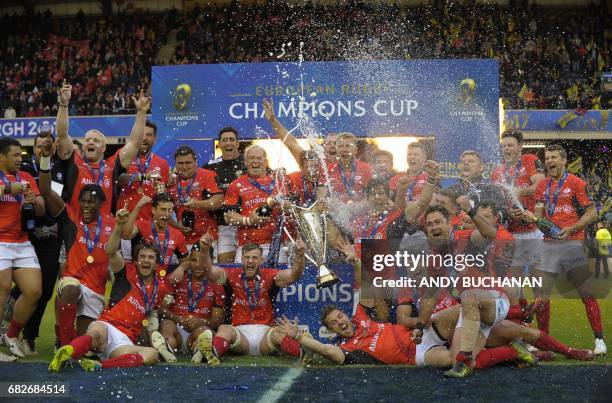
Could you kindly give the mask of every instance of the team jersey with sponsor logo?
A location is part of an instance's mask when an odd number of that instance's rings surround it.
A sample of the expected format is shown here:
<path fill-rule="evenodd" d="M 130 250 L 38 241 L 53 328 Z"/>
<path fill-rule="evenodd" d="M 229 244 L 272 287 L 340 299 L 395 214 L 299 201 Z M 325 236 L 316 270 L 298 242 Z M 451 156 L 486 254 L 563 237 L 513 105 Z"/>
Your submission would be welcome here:
<path fill-rule="evenodd" d="M 313 183 L 305 182 L 301 171 L 297 171 L 287 175 L 288 187 L 288 191 L 289 195 L 297 205 L 306 208 L 310 207 L 316 200 L 317 189 L 321 186 L 318 182 Z"/>
<path fill-rule="evenodd" d="M 420 293 L 418 288 L 407 287 L 403 287 L 398 290 L 397 299 L 398 297 L 398 305 L 412 305 L 413 309 L 413 315 L 418 316 L 418 309 L 420 305 Z M 432 315 L 436 313 L 460 304 L 460 302 L 451 295 L 451 290 L 445 288 L 440 290 L 436 304 L 432 312 Z"/>
<path fill-rule="evenodd" d="M 345 339 L 340 342 L 339 347 L 348 352 L 362 351 L 373 357 L 378 361 L 389 365 L 400 364 L 411 365 L 415 364 L 416 347 L 411 338 L 411 331 L 403 326 L 395 324 L 377 322 L 369 318 L 362 305 L 359 305 L 352 319 L 352 322 L 355 328 L 355 333 L 351 338 Z"/>
<path fill-rule="evenodd" d="M 227 283 L 232 288 L 232 325 L 236 326 L 250 324 L 260 324 L 272 326 L 276 323 L 272 303 L 272 297 L 270 294 L 276 292 L 278 288 L 275 283 L 274 279 L 280 270 L 265 268 L 260 268 L 256 277 L 252 280 L 247 279 L 242 268 L 225 268 Z"/>
<path fill-rule="evenodd" d="M 142 196 L 146 195 L 152 198 L 155 196 L 156 192 L 153 181 L 149 179 L 142 180 L 136 176 L 142 175 L 143 176 L 152 172 L 156 171 L 161 174 L 161 180 L 164 184 L 168 182 L 169 174 L 169 165 L 166 160 L 151 152 L 148 155 L 144 156 L 139 153 L 138 155 L 128 168 L 126 173 L 130 175 L 129 182 L 120 190 L 118 204 L 119 208 L 123 208 L 126 202 L 128 203 L 128 210 L 132 211 Z M 150 204 L 145 206 L 139 211 L 138 219 L 151 220 L 152 218 Z M 115 155 L 114 158 L 119 161 L 120 148 Z"/>
<path fill-rule="evenodd" d="M 0 199 L 0 242 L 11 243 L 22 243 L 28 241 L 28 233 L 22 231 L 21 216 L 21 210 L 23 197 L 19 195 L 4 194 Z M 30 174 L 19 170 L 16 175 L 8 174 L 4 174 L 0 176 L 0 180 L 4 185 L 18 181 L 23 182 L 28 182 L 30 187 L 36 196 L 41 196 L 36 182 Z"/>
<path fill-rule="evenodd" d="M 406 201 L 412 201 L 417 200 L 423 189 L 426 183 L 428 178 L 428 173 L 422 172 L 417 175 L 409 175 L 410 183 L 406 191 Z M 393 176 L 389 181 L 389 189 L 396 194 L 398 189 L 398 183 L 401 178 L 407 175 L 406 173 L 400 173 Z"/>
<path fill-rule="evenodd" d="M 163 300 L 164 296 L 170 293 L 171 289 L 160 279 L 156 277 L 155 280 L 146 285 L 141 281 L 135 265 L 127 262 L 126 265 L 120 272 L 115 273 L 115 281 L 112 288 L 108 305 L 98 319 L 111 324 L 135 342 L 142 330 L 143 322 L 147 317 L 147 301 L 152 311 L 157 309 Z"/>
<path fill-rule="evenodd" d="M 226 210 L 234 210 L 247 217 L 260 206 L 264 205 L 268 197 L 272 196 L 277 193 L 275 181 L 271 176 L 267 175 L 263 177 L 254 178 L 249 175 L 243 175 L 231 183 L 225 195 L 224 205 Z M 271 242 L 273 234 L 276 230 L 279 213 L 276 207 L 270 219 L 266 224 L 259 226 L 239 226 L 237 233 L 239 247 L 248 243 L 266 244 Z M 267 191 L 263 190 L 258 187 L 269 189 Z M 255 181 L 258 185 L 254 186 Z"/>
<path fill-rule="evenodd" d="M 96 219 L 87 224 L 83 222 L 78 210 L 66 204 L 65 207 L 57 217 L 61 225 L 67 255 L 66 266 L 61 277 L 73 277 L 78 279 L 81 283 L 100 295 L 104 295 L 107 278 L 109 260 L 105 252 L 109 237 L 115 224 L 115 219 L 111 216 L 100 213 L 100 220 Z M 94 246 L 92 252 L 87 251 L 87 238 Z M 98 223 L 102 223 L 99 229 L 99 240 L 95 242 L 98 229 Z M 89 230 L 89 239 L 84 230 L 85 224 Z M 87 261 L 90 254 L 94 259 L 91 264 Z"/>
<path fill-rule="evenodd" d="M 138 220 L 136 224 L 139 234 L 134 237 L 131 242 L 134 251 L 138 244 L 145 242 L 148 244 L 154 245 L 159 248 L 160 254 L 162 260 L 157 267 L 158 272 L 163 269 L 167 270 L 173 254 L 180 260 L 188 255 L 185 238 L 180 231 L 168 225 L 166 226 L 168 237 L 166 239 L 166 230 L 160 231 L 154 230 L 152 222 L 150 221 Z"/>
<path fill-rule="evenodd" d="M 177 184 L 169 188 L 168 191 L 174 199 L 177 213 L 177 219 L 180 224 L 185 208 L 183 205 L 188 199 L 198 201 L 208 199 L 213 196 L 224 192 L 219 188 L 217 181 L 217 175 L 214 171 L 198 168 L 193 178 L 187 179 L 177 179 Z M 194 244 L 208 231 L 213 238 L 217 239 L 217 222 L 211 211 L 200 209 L 194 209 L 195 221 L 193 231 L 185 237 L 188 244 Z"/>
<path fill-rule="evenodd" d="M 573 225 L 577 223 L 586 208 L 593 205 L 593 201 L 586 189 L 586 183 L 576 176 L 570 173 L 566 172 L 567 176 L 559 191 L 556 190 L 560 182 L 549 177 L 539 182 L 535 192 L 535 201 L 544 203 L 546 219 L 547 218 L 562 229 Z M 571 234 L 567 239 L 574 240 L 585 239 L 585 234 L 584 229 Z M 555 196 L 558 192 L 558 196 L 555 204 Z M 549 209 L 554 210 L 551 216 Z M 548 236 L 544 240 L 551 240 Z"/>
<path fill-rule="evenodd" d="M 190 301 L 189 292 L 189 277 L 190 273 L 186 273 L 183 278 L 173 289 L 174 301 L 169 309 L 173 313 L 183 317 L 192 316 L 200 318 L 209 318 L 213 308 L 219 308 L 223 309 L 225 305 L 225 294 L 223 286 L 206 281 L 202 282 L 192 281 L 191 287 L 192 291 Z"/>
<path fill-rule="evenodd" d="M 367 186 L 373 175 L 373 168 L 368 164 L 353 157 L 352 165 L 347 170 L 339 161 L 329 164 L 329 178 L 333 190 L 343 201 L 352 200 L 356 201 L 364 198 L 364 193 Z"/>
<path fill-rule="evenodd" d="M 62 161 L 62 166 L 65 176 L 65 184 L 63 191 L 62 198 L 75 209 L 79 208 L 78 197 L 80 192 L 83 187 L 88 184 L 97 184 L 101 186 L 105 194 L 106 200 L 100 208 L 100 212 L 107 215 L 115 212 L 116 200 L 115 184 L 118 176 L 125 172 L 125 168 L 121 165 L 120 158 L 112 157 L 99 163 L 90 163 L 86 161 L 80 156 L 75 153 L 68 159 Z"/>
<path fill-rule="evenodd" d="M 537 156 L 533 154 L 523 154 L 516 165 L 508 168 L 505 164 L 499 166 L 494 169 L 491 174 L 491 182 L 505 184 L 517 188 L 525 189 L 531 186 L 531 177 L 539 173 L 544 173 L 543 165 Z M 537 229 L 535 224 L 525 222 L 519 218 L 510 221 L 508 228 L 511 233 L 518 233 L 531 232 Z M 535 204 L 535 198 L 531 196 L 521 196 L 519 200 L 525 209 L 533 211 Z"/>

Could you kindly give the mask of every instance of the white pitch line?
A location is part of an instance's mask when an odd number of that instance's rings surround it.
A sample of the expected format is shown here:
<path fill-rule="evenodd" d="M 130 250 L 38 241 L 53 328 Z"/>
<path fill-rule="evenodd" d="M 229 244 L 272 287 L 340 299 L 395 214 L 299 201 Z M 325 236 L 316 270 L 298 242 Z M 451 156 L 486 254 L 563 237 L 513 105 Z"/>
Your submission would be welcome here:
<path fill-rule="evenodd" d="M 258 401 L 258 403 L 275 403 L 282 398 L 285 393 L 289 390 L 297 378 L 304 372 L 304 368 L 290 368 Z"/>

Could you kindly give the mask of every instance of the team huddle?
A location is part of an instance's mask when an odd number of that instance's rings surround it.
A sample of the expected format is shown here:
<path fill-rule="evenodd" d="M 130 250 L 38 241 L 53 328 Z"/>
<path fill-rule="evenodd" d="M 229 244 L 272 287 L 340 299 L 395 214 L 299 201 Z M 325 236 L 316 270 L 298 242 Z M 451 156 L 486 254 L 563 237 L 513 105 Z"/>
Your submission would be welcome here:
<path fill-rule="evenodd" d="M 466 377 L 474 370 L 506 362 L 534 364 L 537 359 L 553 359 L 556 352 L 573 359 L 588 360 L 606 352 L 599 305 L 592 293 L 585 249 L 585 228 L 597 221 L 597 212 L 582 180 L 566 171 L 567 152 L 559 144 L 546 147 L 544 165 L 535 155 L 522 153 L 522 133 L 509 130 L 502 135 L 503 162 L 485 182 L 483 158 L 477 151 L 466 150 L 460 157 L 461 181 L 444 187 L 438 163 L 428 158 L 427 146 L 420 142 L 409 143 L 407 156 L 408 172 L 394 172 L 392 154 L 379 150 L 363 159 L 357 157 L 357 138 L 351 133 L 328 134 L 321 145 L 306 150 L 276 118 L 272 101 L 264 100 L 265 118 L 299 164 L 299 171 L 270 170 L 265 150 L 255 144 L 240 152 L 238 131 L 230 127 L 221 129 L 217 138 L 221 156 L 199 167 L 196 151 L 184 144 L 174 152 L 174 165 L 152 152 L 158 128 L 145 118 L 152 101 L 142 94 L 133 100 L 137 111 L 130 137 L 117 153 L 104 160 L 106 141 L 101 131 L 88 130 L 81 144 L 68 135 L 71 86 L 65 83 L 58 93 L 57 139 L 49 131 L 36 135 L 32 161 L 22 161 L 20 142 L 10 137 L 0 137 L 0 317 L 9 323 L 1 339 L 12 354 L 0 353 L 0 362 L 36 354 L 35 342 L 44 312 L 55 290 L 56 351 L 48 369 L 55 373 L 71 361 L 78 361 L 84 370 L 151 365 L 160 361 L 176 362 L 178 353 L 189 356 L 192 362 L 218 366 L 225 354 L 254 355 L 284 354 L 310 364 L 317 354 L 336 364 L 398 364 L 446 368 L 445 376 Z M 531 303 L 521 289 L 498 287 L 399 289 L 392 295 L 369 295 L 362 291 L 362 242 L 366 239 L 396 240 L 408 248 L 421 244 L 429 253 L 454 255 L 471 251 L 487 251 L 483 268 L 468 267 L 461 275 L 520 276 L 535 272 L 544 280 Z M 331 261 L 348 263 L 355 268 L 355 295 L 360 295 L 353 315 L 330 304 L 321 314 L 321 324 L 337 336 L 334 343 L 322 343 L 301 328 L 298 319 L 276 318 L 274 309 L 277 290 L 300 280 L 306 266 L 307 248 L 289 211 L 291 204 L 330 215 L 326 229 Z M 594 351 L 568 347 L 549 334 L 550 296 L 557 275 L 570 272 L 596 338 Z M 422 266 L 413 275 L 435 277 L 458 273 L 451 266 Z M 109 278 L 113 285 L 107 301 L 104 294 Z M 539 329 L 529 325 L 534 315 Z M 344 219 L 332 219 L 341 210 Z"/>

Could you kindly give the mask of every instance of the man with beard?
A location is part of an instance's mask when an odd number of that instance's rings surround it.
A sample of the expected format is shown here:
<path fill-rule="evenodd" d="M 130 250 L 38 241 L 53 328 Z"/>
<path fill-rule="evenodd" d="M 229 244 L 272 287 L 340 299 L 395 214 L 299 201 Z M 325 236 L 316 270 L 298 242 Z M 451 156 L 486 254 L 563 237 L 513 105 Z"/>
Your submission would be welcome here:
<path fill-rule="evenodd" d="M 225 294 L 222 286 L 208 281 L 208 275 L 207 268 L 200 265 L 200 246 L 197 242 L 191 250 L 189 260 L 189 270 L 180 282 L 172 290 L 173 302 L 169 304 L 164 303 L 158 313 L 161 321 L 159 333 L 162 337 L 153 333 L 151 337 L 153 345 L 168 362 L 176 361 L 173 352 L 179 349 L 182 353 L 192 355 L 191 362 L 198 363 L 202 361 L 203 355 L 198 346 L 202 333 L 208 329 L 215 331 L 224 320 Z"/>
<path fill-rule="evenodd" d="M 174 201 L 168 193 L 161 193 L 155 195 L 152 201 L 148 196 L 143 196 L 138 202 L 134 210 L 130 213 L 128 223 L 123 227 L 122 238 L 126 240 L 131 240 L 133 251 L 142 242 L 154 245 L 160 252 L 160 259 L 158 263 L 159 275 L 163 278 L 168 274 L 172 256 L 175 255 L 180 265 L 169 275 L 168 280 L 172 282 L 178 282 L 183 277 L 184 268 L 187 264 L 188 251 L 183 234 L 178 230 L 169 225 L 174 209 Z M 151 205 L 152 221 L 137 220 L 140 210 L 150 203 Z"/>
<path fill-rule="evenodd" d="M 41 294 L 41 274 L 39 262 L 34 248 L 28 238 L 28 227 L 22 226 L 22 211 L 26 205 L 32 208 L 32 214 L 38 217 L 44 216 L 45 206 L 44 200 L 40 196 L 36 181 L 27 173 L 19 170 L 22 161 L 21 156 L 21 144 L 16 140 L 9 137 L 0 137 L 0 323 L 4 312 L 4 307 L 10 293 L 13 280 L 22 292 L 14 305 L 12 317 L 7 331 L 3 336 L 4 343 L 8 346 L 12 354 L 18 357 L 24 357 L 24 352 L 18 338 L 23 328 L 34 312 Z M 14 359 L 2 353 L 0 360 L 10 361 Z"/>
<path fill-rule="evenodd" d="M 209 161 L 203 168 L 216 172 L 219 186 L 223 192 L 227 192 L 230 185 L 233 181 L 247 172 L 247 169 L 244 158 L 239 149 L 238 132 L 233 127 L 226 127 L 221 129 L 218 135 L 218 145 L 222 153 L 220 157 Z M 230 263 L 234 262 L 237 246 L 238 248 L 237 227 L 225 222 L 223 209 L 217 210 L 213 213 L 218 225 L 218 261 L 221 263 Z"/>
<path fill-rule="evenodd" d="M 329 178 L 334 195 L 344 202 L 353 202 L 363 200 L 366 186 L 373 176 L 373 170 L 370 165 L 357 159 L 357 139 L 352 133 L 344 132 L 339 134 L 336 139 L 336 143 L 337 161 L 329 165 Z"/>
<path fill-rule="evenodd" d="M 208 270 L 208 280 L 220 284 L 226 284 L 232 289 L 232 325 L 220 325 L 217 334 L 213 337 L 211 330 L 205 330 L 198 345 L 210 365 L 218 365 L 222 356 L 229 351 L 235 354 L 246 355 L 268 355 L 279 349 L 292 356 L 299 356 L 299 345 L 293 340 L 274 328 L 275 318 L 272 299 L 279 288 L 287 287 L 301 278 L 305 265 L 305 245 L 300 239 L 294 244 L 292 261 L 290 269 L 280 270 L 261 267 L 264 260 L 261 248 L 255 244 L 247 244 L 242 249 L 242 268 L 213 268 L 210 258 L 209 251 L 211 238 L 205 235 L 201 240 L 200 264 Z"/>
<path fill-rule="evenodd" d="M 385 179 L 388 183 L 391 178 L 397 174 L 393 167 L 393 154 L 388 151 L 383 150 L 379 150 L 375 152 L 374 159 L 374 178 L 380 178 Z"/>
<path fill-rule="evenodd" d="M 145 195 L 151 198 L 157 193 L 157 187 L 167 183 L 169 178 L 169 166 L 167 161 L 151 151 L 156 141 L 157 127 L 154 123 L 146 120 L 142 141 L 138 149 L 138 154 L 125 172 L 118 179 L 118 183 L 119 199 L 117 205 L 123 207 L 127 201 L 127 207 L 129 211 L 133 211 L 140 198 Z M 138 218 L 149 221 L 151 220 L 151 209 L 148 205 L 141 209 Z M 115 158 L 119 158 L 123 148 L 115 153 Z"/>
<path fill-rule="evenodd" d="M 115 208 L 115 183 L 118 177 L 129 167 L 136 157 L 142 142 L 147 112 L 151 103 L 150 98 L 145 97 L 142 90 L 138 99 L 132 98 L 137 111 L 135 122 L 130 135 L 128 143 L 122 148 L 118 158 L 110 158 L 104 161 L 104 153 L 106 149 L 106 138 L 102 133 L 96 130 L 90 130 L 85 134 L 82 158 L 74 154 L 72 139 L 68 133 L 68 106 L 71 96 L 71 86 L 65 83 L 59 91 L 59 106 L 56 123 L 59 143 L 58 150 L 59 155 L 65 175 L 65 184 L 62 195 L 72 208 L 78 209 L 78 199 L 81 189 L 88 184 L 95 184 L 103 189 L 105 201 L 101 208 L 102 214 L 111 214 Z"/>
<path fill-rule="evenodd" d="M 108 256 L 111 268 L 115 275 L 115 280 L 111 293 L 108 307 L 100 317 L 89 325 L 85 334 L 76 338 L 66 345 L 57 350 L 49 366 L 49 372 L 58 372 L 71 360 L 79 359 L 83 370 L 88 371 L 100 370 L 104 368 L 122 368 L 156 364 L 159 360 L 157 349 L 140 346 L 134 344 L 143 327 L 148 324 L 148 318 L 159 305 L 169 291 L 156 275 L 160 252 L 153 246 L 143 243 L 134 250 L 135 264 L 126 264 L 117 250 L 120 245 L 121 232 L 128 219 L 129 212 L 125 209 L 117 211 L 117 223 L 110 237 L 105 251 Z M 98 354 L 102 361 L 98 361 L 82 358 L 89 350 Z"/>
<path fill-rule="evenodd" d="M 584 249 L 585 227 L 597 220 L 596 208 L 586 189 L 586 183 L 566 170 L 567 154 L 561 145 L 549 145 L 545 150 L 545 164 L 549 175 L 548 179 L 539 182 L 535 191 L 536 203 L 543 204 L 543 209 L 535 208 L 535 214 L 527 210 L 522 215 L 526 221 L 534 223 L 541 217 L 550 221 L 561 230 L 554 238 L 549 234 L 545 234 L 542 250 L 542 258 L 539 270 L 543 280 L 543 285 L 539 292 L 544 301 L 542 305 L 536 312 L 538 327 L 547 333 L 549 332 L 550 312 L 550 294 L 556 278 L 561 271 L 571 272 L 571 278 L 585 306 L 587 316 L 595 337 L 594 353 L 598 355 L 607 353 L 607 347 L 603 338 L 603 329 L 599 304 L 592 294 L 586 255 Z"/>
<path fill-rule="evenodd" d="M 492 185 L 484 181 L 484 172 L 485 166 L 481 155 L 477 152 L 473 150 L 466 150 L 461 154 L 460 161 L 460 181 L 451 187 L 462 195 L 468 195 L 474 202 L 477 206 L 480 200 L 484 200 L 493 201 L 502 212 L 502 215 L 505 215 L 506 198 L 503 192 L 498 186 Z"/>
<path fill-rule="evenodd" d="M 108 258 L 104 250 L 104 246 L 108 240 L 115 222 L 114 218 L 101 212 L 101 207 L 106 200 L 104 191 L 96 184 L 85 184 L 80 191 L 77 207 L 66 204 L 59 195 L 51 189 L 51 174 L 47 168 L 50 158 L 51 150 L 48 146 L 43 152 L 41 158 L 41 169 L 39 179 L 41 193 L 45 199 L 49 212 L 60 224 L 67 255 L 66 267 L 61 275 L 57 288 L 56 311 L 56 334 L 60 345 L 67 345 L 75 336 L 74 323 L 77 319 L 77 334 L 83 334 L 91 322 L 98 318 L 104 308 L 104 295 L 108 269 Z"/>

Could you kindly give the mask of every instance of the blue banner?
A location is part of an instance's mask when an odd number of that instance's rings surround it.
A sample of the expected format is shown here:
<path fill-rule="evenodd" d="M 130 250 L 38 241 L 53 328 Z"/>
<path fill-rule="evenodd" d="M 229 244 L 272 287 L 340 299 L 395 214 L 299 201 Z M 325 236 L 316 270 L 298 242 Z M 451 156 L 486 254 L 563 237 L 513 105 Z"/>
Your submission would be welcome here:
<path fill-rule="evenodd" d="M 263 116 L 262 99 L 272 97 L 279 120 L 288 128 L 294 127 L 302 115 L 321 133 L 348 131 L 362 137 L 389 136 L 426 136 L 435 138 L 437 159 L 456 160 L 465 149 L 474 149 L 490 160 L 496 160 L 499 152 L 498 63 L 493 60 L 417 60 L 413 61 L 361 61 L 187 65 L 153 67 L 152 73 L 154 106 L 153 119 L 160 129 L 155 150 L 160 155 L 172 155 L 177 146 L 187 140 L 205 156 L 213 152 L 211 142 L 223 126 L 234 126 L 243 138 L 265 137 L 272 132 Z"/>
<path fill-rule="evenodd" d="M 507 128 L 517 129 L 522 131 L 535 132 L 539 131 L 554 132 L 572 132 L 579 131 L 612 132 L 612 123 L 609 118 L 610 110 L 510 110 L 505 112 L 505 119 L 504 123 Z"/>
<path fill-rule="evenodd" d="M 135 115 L 112 115 L 108 116 L 70 117 L 69 122 L 69 134 L 75 138 L 84 137 L 85 133 L 90 130 L 95 129 L 101 132 L 106 136 L 111 137 L 125 137 L 129 136 L 135 119 Z M 47 130 L 51 128 L 52 134 L 56 135 L 56 117 L 44 117 L 41 118 L 0 119 L 0 135 L 9 136 L 19 138 L 33 138 L 42 130 Z"/>

